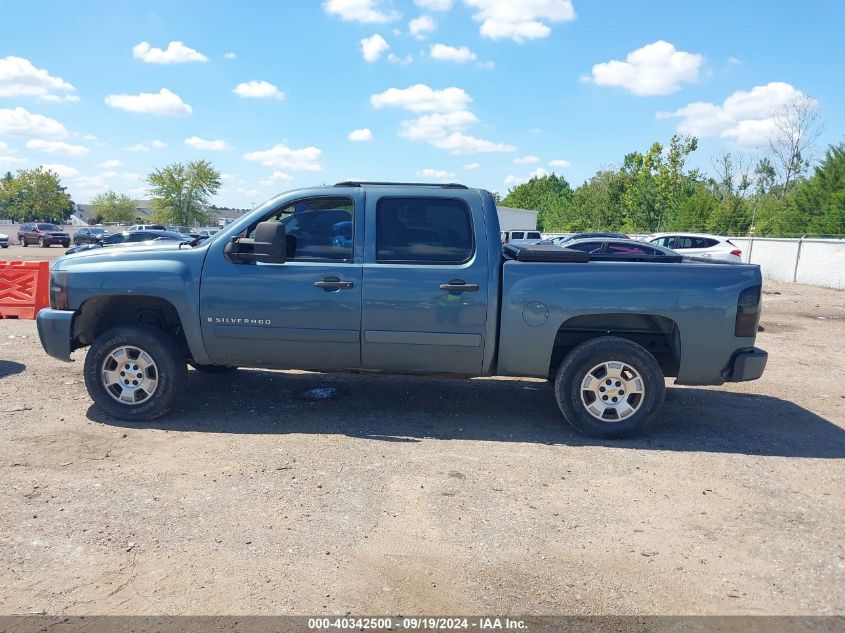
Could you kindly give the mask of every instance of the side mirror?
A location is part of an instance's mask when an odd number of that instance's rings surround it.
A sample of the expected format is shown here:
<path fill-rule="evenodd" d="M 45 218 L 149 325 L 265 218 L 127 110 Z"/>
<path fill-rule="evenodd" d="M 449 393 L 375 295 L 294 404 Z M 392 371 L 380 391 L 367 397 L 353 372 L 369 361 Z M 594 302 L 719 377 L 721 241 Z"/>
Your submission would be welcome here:
<path fill-rule="evenodd" d="M 262 222 L 257 225 L 254 238 L 248 238 L 236 237 L 225 247 L 224 251 L 228 259 L 235 263 L 250 263 L 254 262 L 269 263 L 285 263 L 287 253 L 287 243 L 285 227 L 281 222 Z"/>

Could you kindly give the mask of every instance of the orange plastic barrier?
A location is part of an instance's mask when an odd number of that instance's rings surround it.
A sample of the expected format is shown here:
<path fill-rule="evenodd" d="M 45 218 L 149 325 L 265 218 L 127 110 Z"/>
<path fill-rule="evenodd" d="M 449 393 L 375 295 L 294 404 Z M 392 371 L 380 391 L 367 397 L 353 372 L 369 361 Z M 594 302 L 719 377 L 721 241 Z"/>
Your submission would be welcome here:
<path fill-rule="evenodd" d="M 35 262 L 15 261 L 8 262 L 0 260 L 0 319 L 12 318 L 25 319 L 34 319 L 41 309 L 49 306 L 50 263 L 46 261 Z"/>

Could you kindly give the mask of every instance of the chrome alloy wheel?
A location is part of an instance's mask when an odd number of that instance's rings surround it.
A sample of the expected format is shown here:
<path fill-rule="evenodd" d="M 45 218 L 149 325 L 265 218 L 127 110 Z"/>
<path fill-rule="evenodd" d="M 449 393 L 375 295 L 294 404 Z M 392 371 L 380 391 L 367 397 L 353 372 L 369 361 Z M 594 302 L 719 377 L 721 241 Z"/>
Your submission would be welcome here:
<path fill-rule="evenodd" d="M 592 417 L 604 422 L 616 422 L 624 420 L 636 413 L 642 404 L 645 393 L 645 386 L 642 377 L 631 365 L 618 361 L 607 361 L 594 366 L 584 377 L 581 387 L 581 403 Z"/>
<path fill-rule="evenodd" d="M 134 346 L 122 346 L 116 348 L 104 358 L 101 368 L 101 381 L 107 393 L 116 401 L 122 404 L 135 405 L 140 404 L 150 399 L 155 392 L 159 379 L 159 373 L 155 362 L 151 356 L 143 350 Z"/>

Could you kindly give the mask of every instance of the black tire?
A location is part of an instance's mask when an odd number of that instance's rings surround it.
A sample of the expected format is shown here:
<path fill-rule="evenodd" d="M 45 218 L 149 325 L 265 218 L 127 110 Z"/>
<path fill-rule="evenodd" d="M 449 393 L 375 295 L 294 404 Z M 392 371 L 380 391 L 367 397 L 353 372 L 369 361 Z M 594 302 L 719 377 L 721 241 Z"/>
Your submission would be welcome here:
<path fill-rule="evenodd" d="M 49 244 L 43 239 L 45 238 L 38 238 L 38 243 L 39 247 L 46 248 L 44 247 L 49 247 Z"/>
<path fill-rule="evenodd" d="M 99 336 L 91 346 L 86 357 L 84 369 L 85 383 L 90 396 L 99 407 L 109 415 L 119 419 L 133 421 L 147 421 L 161 417 L 170 411 L 184 387 L 186 376 L 185 354 L 182 345 L 174 338 L 160 329 L 149 325 L 138 324 L 112 328 Z M 107 390 L 100 376 L 101 369 L 112 351 L 123 346 L 137 347 L 148 354 L 155 363 L 157 385 L 149 398 L 138 404 L 120 404 Z"/>
<path fill-rule="evenodd" d="M 238 369 L 237 367 L 233 367 L 221 365 L 203 365 L 191 363 L 191 366 L 196 370 L 202 373 L 212 375 L 220 375 L 232 373 Z"/>
<path fill-rule="evenodd" d="M 76 247 L 80 245 L 80 241 L 78 237 L 74 237 L 73 241 Z"/>
<path fill-rule="evenodd" d="M 591 437 L 606 439 L 621 439 L 644 433 L 651 429 L 658 419 L 665 398 L 665 379 L 657 361 L 646 349 L 630 340 L 609 336 L 589 340 L 577 346 L 568 354 L 559 367 L 554 386 L 557 403 L 566 420 L 580 432 Z M 613 418 L 620 415 L 616 410 L 605 412 L 607 418 L 600 419 L 589 412 L 588 406 L 598 401 L 599 409 L 607 406 L 595 399 L 590 403 L 591 391 L 583 388 L 587 374 L 604 362 L 618 362 L 622 364 L 624 374 L 630 378 L 632 369 L 642 382 L 642 394 L 618 392 L 615 381 L 606 389 L 600 368 L 594 375 L 599 382 L 601 390 L 608 389 L 607 393 L 600 398 L 607 400 L 610 395 L 624 401 L 634 412 L 623 419 Z M 607 402 L 608 406 L 617 406 Z"/>
<path fill-rule="evenodd" d="M 23 247 L 27 247 L 29 245 L 24 237 L 21 237 L 19 240 L 21 246 Z"/>

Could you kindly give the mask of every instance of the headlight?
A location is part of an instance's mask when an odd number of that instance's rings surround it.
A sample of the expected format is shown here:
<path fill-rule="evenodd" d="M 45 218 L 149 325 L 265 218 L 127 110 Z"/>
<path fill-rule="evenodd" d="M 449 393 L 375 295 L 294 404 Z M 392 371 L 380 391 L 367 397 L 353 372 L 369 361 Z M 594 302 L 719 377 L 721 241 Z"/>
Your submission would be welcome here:
<path fill-rule="evenodd" d="M 53 270 L 50 274 L 50 288 L 49 292 L 51 308 L 59 310 L 65 310 L 69 308 L 68 291 L 68 271 L 64 270 Z"/>

